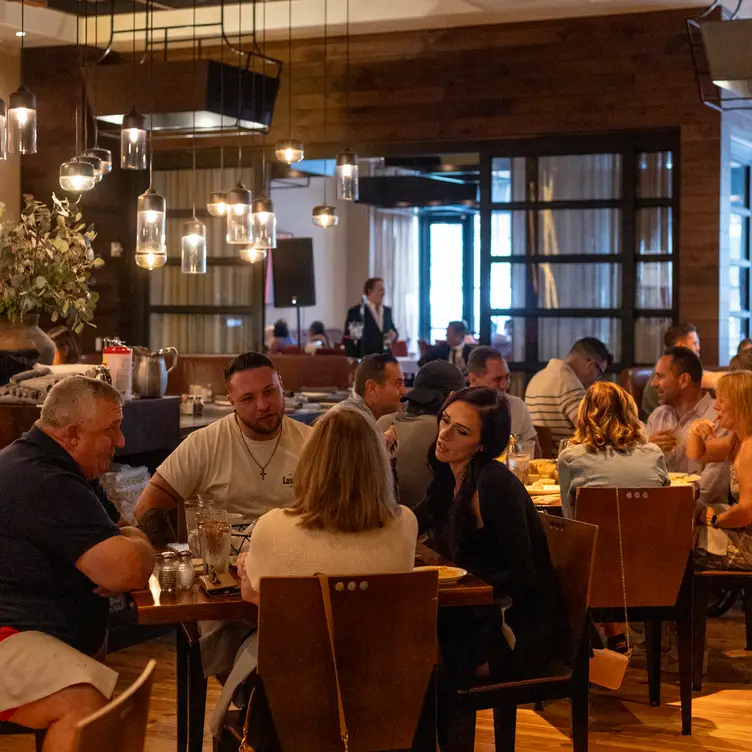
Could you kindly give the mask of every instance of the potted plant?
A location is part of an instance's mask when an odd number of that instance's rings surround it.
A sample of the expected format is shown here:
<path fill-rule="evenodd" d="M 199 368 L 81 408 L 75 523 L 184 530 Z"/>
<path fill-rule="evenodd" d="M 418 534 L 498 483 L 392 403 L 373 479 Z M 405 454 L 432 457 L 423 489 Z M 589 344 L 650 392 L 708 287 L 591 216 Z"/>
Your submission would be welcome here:
<path fill-rule="evenodd" d="M 39 353 L 38 362 L 52 364 L 55 352 L 54 344 L 38 326 L 40 314 L 48 314 L 52 322 L 63 321 L 77 334 L 92 320 L 99 295 L 89 289 L 92 270 L 103 265 L 104 261 L 95 255 L 90 242 L 97 236 L 91 227 L 87 227 L 77 206 L 52 194 L 52 208 L 28 195 L 24 195 L 25 204 L 19 222 L 0 222 L 0 350 L 13 351 L 36 349 Z M 0 203 L 0 218 L 4 208 Z"/>

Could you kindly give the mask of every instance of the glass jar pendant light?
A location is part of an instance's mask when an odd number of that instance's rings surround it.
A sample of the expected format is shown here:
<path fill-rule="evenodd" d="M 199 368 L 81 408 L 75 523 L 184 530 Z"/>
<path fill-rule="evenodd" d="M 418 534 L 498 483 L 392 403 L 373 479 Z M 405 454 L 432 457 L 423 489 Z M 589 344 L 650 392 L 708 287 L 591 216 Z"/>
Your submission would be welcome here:
<path fill-rule="evenodd" d="M 121 134 L 121 168 L 131 170 L 146 170 L 148 165 L 147 132 L 144 118 L 134 107 L 123 119 Z"/>
<path fill-rule="evenodd" d="M 83 156 L 97 158 L 101 163 L 101 174 L 103 176 L 111 172 L 112 168 L 112 155 L 111 151 L 105 148 L 97 146 L 93 146 L 84 152 Z"/>
<path fill-rule="evenodd" d="M 83 154 L 76 158 L 79 163 L 87 163 L 91 165 L 94 171 L 95 180 L 97 183 L 101 181 L 104 171 L 102 160 L 97 157 L 86 154 Z"/>
<path fill-rule="evenodd" d="M 335 209 L 333 206 L 326 204 L 315 206 L 312 212 L 312 220 L 313 224 L 325 229 L 336 226 L 338 223 L 338 217 Z"/>
<path fill-rule="evenodd" d="M 151 187 L 138 198 L 137 211 L 137 234 L 135 254 L 136 264 L 140 267 L 150 270 L 162 267 L 166 263 L 167 255 L 165 240 L 165 221 L 166 203 L 165 199 Z"/>
<path fill-rule="evenodd" d="M 253 200 L 252 209 L 253 241 L 255 248 L 261 250 L 276 249 L 276 217 L 274 210 L 272 199 L 265 195 L 262 195 Z"/>
<path fill-rule="evenodd" d="M 10 95 L 8 106 L 8 152 L 12 154 L 35 154 L 37 150 L 37 121 L 36 96 L 30 92 L 21 85 L 17 90 Z"/>
<path fill-rule="evenodd" d="M 194 216 L 191 220 L 184 222 L 182 227 L 181 248 L 181 271 L 185 274 L 206 274 L 207 257 L 206 246 L 206 225 Z"/>
<path fill-rule="evenodd" d="M 6 126 L 7 122 L 6 117 L 6 104 L 4 100 L 0 98 L 0 160 L 6 160 L 7 156 L 6 149 Z"/>
<path fill-rule="evenodd" d="M 60 168 L 59 177 L 59 183 L 62 189 L 71 193 L 82 193 L 91 190 L 97 182 L 94 167 L 89 163 L 75 158 L 62 164 Z"/>
<path fill-rule="evenodd" d="M 251 263 L 257 263 L 266 259 L 268 253 L 266 249 L 261 249 L 254 246 L 248 246 L 239 250 L 239 255 L 242 260 Z"/>
<path fill-rule="evenodd" d="M 229 191 L 227 195 L 227 243 L 232 244 L 239 244 L 248 245 L 253 243 L 252 212 L 252 193 L 239 181 L 235 188 Z"/>
<path fill-rule="evenodd" d="M 214 217 L 223 217 L 227 212 L 227 202 L 228 200 L 226 191 L 218 191 L 210 194 L 209 202 L 207 204 L 207 210 L 210 215 Z"/>
<path fill-rule="evenodd" d="M 344 149 L 336 158 L 336 172 L 337 194 L 338 199 L 357 201 L 358 197 L 358 156 L 348 149 Z"/>
<path fill-rule="evenodd" d="M 278 160 L 287 164 L 292 164 L 303 160 L 304 156 L 304 147 L 302 142 L 293 139 L 289 139 L 277 144 L 275 148 L 275 156 Z"/>

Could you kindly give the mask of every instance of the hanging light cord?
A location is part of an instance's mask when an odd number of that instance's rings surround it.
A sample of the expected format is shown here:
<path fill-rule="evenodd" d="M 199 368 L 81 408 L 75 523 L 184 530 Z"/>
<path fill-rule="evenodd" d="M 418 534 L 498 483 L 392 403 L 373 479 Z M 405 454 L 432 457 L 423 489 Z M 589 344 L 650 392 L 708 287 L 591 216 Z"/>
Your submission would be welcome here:
<path fill-rule="evenodd" d="M 146 12 L 147 16 L 146 38 L 149 55 L 149 88 L 150 106 L 149 129 L 149 188 L 153 189 L 153 161 L 154 157 L 153 148 L 153 121 L 154 99 L 153 74 L 154 60 L 153 38 L 154 28 L 154 0 L 147 0 Z"/>
<path fill-rule="evenodd" d="M 79 78 L 84 65 L 84 60 L 85 56 L 82 48 L 78 69 L 76 73 L 76 79 L 79 90 L 81 93 L 81 112 L 83 132 L 83 151 L 86 151 L 88 142 L 88 121 L 86 103 L 86 93 L 82 88 L 82 84 Z M 88 2 L 84 2 L 84 48 L 88 48 Z M 77 156 L 81 154 L 77 147 Z"/>
<path fill-rule="evenodd" d="M 324 0 L 324 106 L 323 111 L 324 120 L 323 127 L 324 141 L 327 142 L 327 135 L 328 123 L 327 119 L 328 101 L 328 35 L 327 31 L 328 21 L 328 0 Z M 328 177 L 325 173 L 324 180 L 324 205 L 327 205 L 327 187 Z"/>
<path fill-rule="evenodd" d="M 224 40 L 220 39 L 220 67 L 222 72 L 220 78 L 220 107 L 221 111 L 220 120 L 220 180 L 221 190 L 224 190 L 224 141 L 223 137 L 224 125 L 224 82 L 225 78 L 224 73 Z M 222 27 L 224 30 L 224 6 L 222 9 Z"/>
<path fill-rule="evenodd" d="M 192 187 L 193 209 L 193 220 L 196 221 L 196 114 L 194 105 L 192 112 Z M 196 100 L 196 68 L 197 60 L 196 37 L 196 0 L 193 0 L 193 27 L 192 50 L 193 98 L 194 104 Z"/>
<path fill-rule="evenodd" d="M 238 166 L 237 171 L 239 184 L 241 183 L 242 173 L 242 141 L 240 129 L 241 114 L 242 80 L 242 69 L 240 56 L 242 55 L 242 3 L 238 2 L 238 54 L 239 54 L 237 75 L 238 79 L 237 94 L 237 124 Z M 255 20 L 255 0 L 253 6 L 254 18 Z"/>
<path fill-rule="evenodd" d="M 79 156 L 79 131 L 80 125 L 79 118 L 80 96 L 80 87 L 76 86 L 75 109 L 75 149 L 74 160 Z M 79 21 L 78 4 L 76 10 L 76 51 L 77 67 L 80 71 L 80 58 L 81 54 L 80 47 L 80 32 Z M 21 4 L 23 10 L 23 0 Z M 21 38 L 23 45 L 23 36 Z M 23 28 L 23 19 L 22 26 Z"/>
<path fill-rule="evenodd" d="M 292 141 L 292 0 L 289 0 L 288 5 L 288 132 L 289 140 Z"/>
<path fill-rule="evenodd" d="M 98 76 L 97 65 L 93 69 L 94 104 L 94 116 L 93 120 L 94 134 L 94 147 L 98 148 L 98 123 L 97 119 L 98 103 Z M 98 2 L 95 6 L 95 30 L 94 34 L 95 38 L 95 48 L 98 54 Z"/>
<path fill-rule="evenodd" d="M 24 0 L 21 0 L 21 26 L 20 49 L 20 62 L 21 60 L 20 70 L 21 74 L 20 75 L 21 80 L 20 83 L 23 84 L 23 68 L 22 61 L 24 49 L 25 25 L 25 5 Z M 78 17 L 78 9 L 77 11 L 77 19 Z"/>
<path fill-rule="evenodd" d="M 345 129 L 348 142 L 351 138 L 351 126 L 350 103 L 350 0 L 346 0 L 346 50 L 345 73 Z"/>
<path fill-rule="evenodd" d="M 268 132 L 268 127 L 264 127 L 262 131 L 262 193 L 267 195 L 267 174 L 266 151 L 266 136 Z M 262 5 L 262 66 L 266 66 L 266 1 Z M 265 67 L 262 67 L 262 113 L 266 113 L 266 74 Z M 254 25 L 254 42 L 255 40 L 255 23 Z"/>
<path fill-rule="evenodd" d="M 137 0 L 133 0 L 132 19 L 132 26 L 133 30 L 132 39 L 132 53 L 133 57 L 132 80 L 132 91 L 133 107 L 135 110 L 136 96 L 136 18 L 136 4 Z"/>

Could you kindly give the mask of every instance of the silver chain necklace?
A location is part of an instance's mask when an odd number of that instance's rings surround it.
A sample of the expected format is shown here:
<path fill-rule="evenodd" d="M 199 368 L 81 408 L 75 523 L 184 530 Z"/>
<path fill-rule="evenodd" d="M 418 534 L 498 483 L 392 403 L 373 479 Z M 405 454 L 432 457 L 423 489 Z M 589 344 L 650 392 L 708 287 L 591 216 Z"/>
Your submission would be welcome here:
<path fill-rule="evenodd" d="M 238 419 L 237 414 L 235 414 L 235 421 L 239 430 L 241 441 L 247 452 L 255 464 L 259 467 L 261 479 L 265 480 L 266 473 L 265 471 L 275 455 L 280 442 L 283 430 L 283 426 L 281 424 L 279 434 L 273 450 L 267 462 L 263 465 L 260 464 L 251 451 L 248 445 Z"/>

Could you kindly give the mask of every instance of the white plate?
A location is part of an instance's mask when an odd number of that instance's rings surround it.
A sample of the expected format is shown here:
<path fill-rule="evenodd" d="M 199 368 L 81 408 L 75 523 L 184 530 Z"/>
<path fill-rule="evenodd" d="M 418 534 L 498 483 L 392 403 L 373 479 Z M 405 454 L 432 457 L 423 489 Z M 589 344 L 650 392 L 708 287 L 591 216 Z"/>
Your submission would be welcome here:
<path fill-rule="evenodd" d="M 525 487 L 529 495 L 533 496 L 556 495 L 560 494 L 560 485 L 554 485 L 534 486 L 530 485 Z"/>
<path fill-rule="evenodd" d="M 672 484 L 690 484 L 699 482 L 701 480 L 701 476 L 697 474 L 682 473 L 676 472 L 671 472 L 667 474 Z"/>
<path fill-rule="evenodd" d="M 457 582 L 468 574 L 466 570 L 458 567 L 447 566 L 441 565 L 443 566 L 423 566 L 415 567 L 412 571 L 438 571 L 439 579 L 439 584 L 453 584 Z"/>

